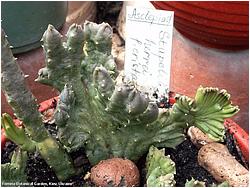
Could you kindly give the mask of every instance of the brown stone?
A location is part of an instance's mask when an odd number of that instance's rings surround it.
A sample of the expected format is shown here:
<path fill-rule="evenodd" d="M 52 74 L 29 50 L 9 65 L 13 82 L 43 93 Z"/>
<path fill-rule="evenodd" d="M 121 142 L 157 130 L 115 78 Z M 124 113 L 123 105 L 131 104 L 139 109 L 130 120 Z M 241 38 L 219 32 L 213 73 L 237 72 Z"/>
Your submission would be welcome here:
<path fill-rule="evenodd" d="M 117 158 L 113 158 L 111 159 L 103 160 L 98 164 L 91 169 L 91 181 L 97 186 L 107 187 L 110 186 L 123 186 L 128 187 L 139 186 L 140 179 L 139 175 L 139 171 L 135 164 L 131 161 L 127 159 Z"/>

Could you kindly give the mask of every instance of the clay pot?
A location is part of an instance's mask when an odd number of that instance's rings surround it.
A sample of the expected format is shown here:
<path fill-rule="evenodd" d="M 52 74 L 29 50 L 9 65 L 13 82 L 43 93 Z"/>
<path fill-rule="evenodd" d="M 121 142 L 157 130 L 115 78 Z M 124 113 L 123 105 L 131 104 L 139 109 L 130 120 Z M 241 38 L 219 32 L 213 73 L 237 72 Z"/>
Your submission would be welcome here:
<path fill-rule="evenodd" d="M 158 1 L 153 1 L 151 2 L 157 9 L 174 11 L 175 16 L 174 19 L 174 25 L 177 30 L 188 38 L 197 42 L 204 45 L 216 48 L 233 50 L 238 49 L 247 49 L 249 46 L 249 2 L 191 2 L 181 1 L 183 2 L 169 1 L 164 2 Z"/>

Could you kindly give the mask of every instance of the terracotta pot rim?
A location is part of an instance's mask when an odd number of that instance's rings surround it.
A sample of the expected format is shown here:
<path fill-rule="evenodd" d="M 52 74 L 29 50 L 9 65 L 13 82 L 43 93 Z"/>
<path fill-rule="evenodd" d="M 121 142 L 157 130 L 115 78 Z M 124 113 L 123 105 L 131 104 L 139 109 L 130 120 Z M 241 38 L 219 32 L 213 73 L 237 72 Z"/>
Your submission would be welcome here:
<path fill-rule="evenodd" d="M 214 22 L 220 23 L 227 24 L 231 25 L 232 24 L 239 26 L 248 26 L 247 22 L 246 24 L 234 22 L 222 21 L 221 21 L 200 15 L 198 16 L 191 13 L 183 9 L 181 9 L 177 7 L 172 5 L 166 4 L 163 2 L 159 2 L 161 1 L 157 2 L 157 4 L 155 4 L 155 1 L 153 4 L 155 7 L 161 9 L 165 7 L 163 6 L 166 6 L 171 7 L 171 8 L 183 13 L 190 16 L 194 18 L 197 18 L 202 20 L 203 19 Z"/>
<path fill-rule="evenodd" d="M 215 35 L 221 38 L 230 38 L 230 40 L 239 40 L 237 39 L 244 40 L 248 40 L 248 37 L 250 36 L 243 36 L 245 33 L 246 32 L 238 31 L 236 32 L 242 32 L 242 35 L 240 33 L 237 37 L 237 35 L 234 35 L 230 33 L 231 34 L 227 34 L 226 35 L 227 30 L 229 32 L 233 32 L 229 30 L 219 29 L 211 27 L 210 26 L 211 30 L 210 31 L 206 30 L 204 29 L 206 28 L 203 28 L 201 29 L 202 25 L 203 27 L 204 25 L 197 24 L 195 25 L 200 25 L 201 27 L 198 27 L 196 28 L 190 25 L 194 22 L 184 21 L 187 23 L 182 22 L 182 21 L 178 19 L 182 19 L 184 18 L 179 18 L 177 19 L 175 19 L 175 23 L 173 24 L 179 24 L 184 26 L 188 28 L 194 30 L 198 30 L 195 32 L 200 32 L 208 34 Z M 217 30 L 219 31 L 215 31 L 215 29 Z M 222 31 L 226 31 L 226 32 L 224 32 Z M 188 24 L 187 22 L 189 22 Z"/>
<path fill-rule="evenodd" d="M 220 43 L 214 43 L 213 41 L 199 38 L 193 36 L 188 33 L 185 32 L 185 31 L 177 29 L 184 37 L 200 45 L 204 46 L 215 49 L 214 48 L 228 51 L 243 50 L 245 50 L 249 48 L 249 44 L 243 45 L 245 44 L 228 45 L 227 45 Z"/>
<path fill-rule="evenodd" d="M 243 14 L 239 14 L 224 12 L 220 11 L 216 9 L 207 9 L 203 7 L 201 7 L 192 3 L 193 2 L 189 2 L 181 1 L 181 3 L 187 5 L 185 6 L 195 7 L 197 9 L 201 9 L 208 12 L 211 11 L 213 11 L 215 13 L 224 15 L 237 16 L 248 17 L 248 15 Z M 169 2 L 161 1 L 155 1 L 157 2 L 152 2 L 154 6 L 157 5 L 159 9 L 160 8 L 164 8 L 164 6 L 167 6 L 177 9 L 177 10 L 185 12 L 187 14 L 188 14 L 192 13 L 184 9 L 176 8 L 177 7 L 169 4 L 167 3 Z M 200 15 L 198 16 L 206 19 L 210 19 L 212 20 L 219 21 L 211 18 L 209 18 L 205 17 L 205 16 Z M 235 22 L 226 22 L 229 23 L 233 23 L 238 24 Z M 176 1 L 177 3 L 179 2 L 177 1 Z"/>
<path fill-rule="evenodd" d="M 174 21 L 179 20 L 183 21 L 184 22 L 188 22 L 188 23 L 200 26 L 205 27 L 212 29 L 214 29 L 228 32 L 232 32 L 245 33 L 249 31 L 249 28 L 248 27 L 244 28 L 247 30 L 238 29 L 240 30 L 235 29 L 233 30 L 230 28 L 224 28 L 215 26 L 207 25 L 200 23 L 196 23 L 192 21 L 191 21 L 188 19 L 175 14 L 175 16 Z M 249 35 L 248 32 L 247 35 Z"/>
<path fill-rule="evenodd" d="M 185 2 L 181 2 L 188 5 L 191 5 L 200 9 L 206 10 L 207 11 L 211 11 L 220 13 L 235 16 L 233 15 L 240 16 L 248 16 L 248 14 L 233 13 L 229 13 L 224 11 L 222 11 L 218 9 L 212 9 L 212 8 L 210 9 L 209 7 L 205 8 L 198 5 L 191 1 L 192 2 L 187 2 L 183 1 Z M 223 1 L 225 2 L 221 1 L 216 1 L 219 2 L 222 4 L 224 4 L 233 3 L 229 1 L 227 2 Z M 246 4 L 240 4 L 240 3 L 238 4 L 243 6 Z"/>
<path fill-rule="evenodd" d="M 240 10 L 237 9 L 238 5 L 230 5 L 224 6 L 223 4 L 219 4 L 211 2 L 199 2 L 189 2 L 191 3 L 182 1 L 180 2 L 172 1 L 174 2 L 158 1 L 150 1 L 156 9 L 167 10 L 171 10 L 175 11 L 174 25 L 176 29 L 186 37 L 195 42 L 203 46 L 217 49 L 230 50 L 241 50 L 249 48 L 249 43 L 248 39 L 249 35 L 249 21 L 248 16 L 245 16 L 248 8 L 249 2 L 244 3 L 243 1 Z M 207 10 L 205 12 L 206 6 L 210 9 L 214 8 L 216 12 L 219 8 L 224 11 L 227 11 L 239 14 L 243 11 L 244 15 L 238 17 L 237 15 L 233 16 L 230 16 L 226 14 L 218 13 Z M 197 5 L 204 6 L 204 9 L 200 9 Z M 229 3 L 225 1 L 224 3 Z"/>
<path fill-rule="evenodd" d="M 240 29 L 236 28 L 236 30 L 234 26 L 237 26 L 232 24 L 226 26 L 225 28 L 223 24 L 223 27 L 221 25 L 217 26 L 219 25 L 212 25 L 212 26 L 208 24 L 208 25 L 202 23 L 191 21 L 187 18 L 180 16 L 176 14 L 175 15 L 176 18 L 184 20 L 190 23 L 192 23 L 196 25 L 207 27 L 212 29 L 214 28 L 220 30 L 233 32 L 232 31 L 233 28 L 233 31 L 240 32 L 248 32 L 249 30 L 248 25 L 244 25 L 247 27 L 243 28 L 241 27 Z M 222 24 L 224 23 L 222 22 L 219 23 Z"/>
<path fill-rule="evenodd" d="M 175 23 L 175 28 L 181 32 L 182 33 L 189 33 L 189 35 L 198 38 L 199 40 L 203 40 L 209 43 L 211 43 L 211 42 L 217 45 L 218 44 L 222 44 L 226 46 L 241 46 L 248 45 L 248 41 L 246 37 L 245 39 L 239 38 L 235 38 L 233 39 L 229 37 L 221 36 L 214 36 L 214 35 L 210 33 L 206 33 L 202 31 L 198 31 L 194 30 L 191 28 L 185 27 L 182 25 L 178 23 Z M 198 36 L 200 37 L 197 37 Z"/>

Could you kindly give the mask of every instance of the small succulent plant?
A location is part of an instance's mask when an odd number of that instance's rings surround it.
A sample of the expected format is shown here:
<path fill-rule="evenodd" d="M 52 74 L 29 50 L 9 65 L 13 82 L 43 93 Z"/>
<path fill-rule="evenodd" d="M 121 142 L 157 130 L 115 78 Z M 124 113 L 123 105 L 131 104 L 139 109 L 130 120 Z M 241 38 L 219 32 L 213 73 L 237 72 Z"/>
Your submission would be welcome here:
<path fill-rule="evenodd" d="M 49 25 L 42 38 L 46 66 L 39 71 L 36 81 L 51 86 L 60 92 L 59 100 L 55 114 L 55 121 L 58 127 L 58 135 L 60 143 L 50 136 L 43 125 L 40 112 L 38 112 L 34 97 L 24 84 L 24 78 L 12 54 L 4 33 L 2 33 L 2 87 L 10 104 L 14 110 L 16 115 L 24 124 L 24 130 L 15 129 L 12 125 L 5 127 L 11 127 L 8 137 L 25 149 L 29 150 L 11 134 L 18 133 L 25 139 L 31 141 L 46 161 L 55 171 L 59 179 L 65 179 L 76 173 L 67 153 L 84 147 L 87 155 L 92 165 L 96 164 L 100 161 L 113 157 L 127 158 L 131 160 L 136 161 L 149 150 L 150 146 L 161 147 L 175 147 L 185 139 L 184 131 L 191 125 L 197 126 L 216 140 L 223 140 L 224 130 L 223 124 L 224 118 L 230 117 L 238 112 L 238 107 L 232 106 L 226 91 L 212 88 L 199 88 L 194 100 L 183 95 L 178 97 L 172 109 L 159 109 L 157 105 L 146 92 L 141 91 L 137 84 L 127 79 L 123 72 L 118 72 L 111 51 L 112 28 L 106 23 L 98 24 L 86 22 L 83 29 L 80 25 L 72 24 L 64 38 L 52 25 Z"/>
<path fill-rule="evenodd" d="M 197 180 L 196 181 L 193 177 L 191 180 L 187 180 L 185 184 L 185 187 L 206 187 L 205 182 Z M 218 184 L 214 184 L 214 183 L 208 186 L 209 187 L 229 187 L 229 186 L 228 182 L 224 181 L 224 182 Z"/>
<path fill-rule="evenodd" d="M 206 187 L 205 182 L 196 180 L 193 178 L 191 180 L 187 180 L 185 184 L 185 187 Z"/>
<path fill-rule="evenodd" d="M 6 163 L 1 165 L 1 185 L 4 186 L 12 186 L 10 187 L 17 186 L 19 184 L 27 182 L 27 176 L 25 172 L 27 160 L 28 159 L 27 152 L 22 150 L 20 148 L 13 152 L 13 154 L 10 163 Z"/>
<path fill-rule="evenodd" d="M 151 146 L 148 153 L 146 162 L 147 176 L 146 174 L 147 180 L 147 186 L 150 187 L 171 187 L 175 186 L 174 174 L 176 174 L 176 171 L 175 164 L 170 158 L 170 156 L 165 156 L 165 149 L 158 150 L 155 146 Z"/>

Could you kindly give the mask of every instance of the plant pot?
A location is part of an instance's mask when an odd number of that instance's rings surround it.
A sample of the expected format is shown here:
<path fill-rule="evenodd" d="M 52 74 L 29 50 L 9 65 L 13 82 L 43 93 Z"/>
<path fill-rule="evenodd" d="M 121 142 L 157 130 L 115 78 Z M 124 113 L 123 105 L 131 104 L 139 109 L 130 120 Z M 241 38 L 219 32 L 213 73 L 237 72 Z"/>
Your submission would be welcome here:
<path fill-rule="evenodd" d="M 2 27 L 5 31 L 8 36 L 8 40 L 9 40 L 13 47 L 12 51 L 16 54 L 28 51 L 36 48 L 41 45 L 40 40 L 44 31 L 47 27 L 48 24 L 52 24 L 58 29 L 62 27 L 65 21 L 67 13 L 68 3 L 69 2 L 63 1 L 59 2 L 2 2 L 2 9 L 1 7 L 2 13 Z"/>
<path fill-rule="evenodd" d="M 174 11 L 175 12 L 174 25 L 177 30 L 188 38 L 203 45 L 212 47 L 216 48 L 233 50 L 238 49 L 247 49 L 249 45 L 248 41 L 249 31 L 248 29 L 249 25 L 249 15 L 248 2 L 183 2 L 185 1 L 180 2 L 166 1 L 167 2 L 157 1 L 152 1 L 152 4 L 158 9 Z"/>

